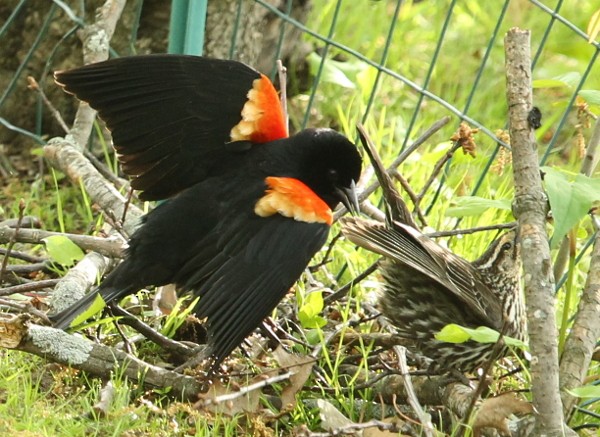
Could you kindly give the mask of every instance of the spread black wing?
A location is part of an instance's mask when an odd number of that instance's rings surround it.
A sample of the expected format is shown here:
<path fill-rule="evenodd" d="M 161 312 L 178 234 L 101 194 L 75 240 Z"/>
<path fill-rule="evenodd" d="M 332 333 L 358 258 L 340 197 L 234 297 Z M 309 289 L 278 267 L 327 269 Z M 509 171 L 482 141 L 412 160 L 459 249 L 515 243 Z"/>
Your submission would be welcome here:
<path fill-rule="evenodd" d="M 219 363 L 253 330 L 270 314 L 300 276 L 312 257 L 325 243 L 329 228 L 324 224 L 300 222 L 276 215 L 268 218 L 259 218 L 245 222 L 234 232 L 219 233 L 219 240 L 213 253 L 209 250 L 203 250 L 185 264 L 180 272 L 183 281 L 182 288 L 191 290 L 201 298 L 195 311 L 199 318 L 206 318 L 210 351 Z M 207 239 L 214 238 L 210 234 Z"/>
<path fill-rule="evenodd" d="M 259 72 L 239 62 L 180 55 L 147 55 L 120 58 L 55 73 L 56 81 L 68 92 L 87 102 L 97 110 L 111 132 L 124 172 L 133 177 L 132 186 L 143 191 L 141 198 L 149 200 L 167 198 L 207 177 L 213 166 L 223 159 L 231 129 L 241 121 L 241 112 L 256 79 L 261 77 Z"/>

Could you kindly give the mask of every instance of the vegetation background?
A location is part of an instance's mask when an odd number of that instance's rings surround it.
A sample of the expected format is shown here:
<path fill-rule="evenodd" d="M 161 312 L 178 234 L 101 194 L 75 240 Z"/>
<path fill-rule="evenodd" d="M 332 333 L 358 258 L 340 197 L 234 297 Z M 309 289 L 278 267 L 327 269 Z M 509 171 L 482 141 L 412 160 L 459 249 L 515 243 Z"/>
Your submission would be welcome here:
<path fill-rule="evenodd" d="M 541 164 L 560 171 L 547 170 L 565 197 L 552 205 L 555 218 L 548 231 L 571 236 L 564 268 L 557 262 L 557 318 L 563 343 L 588 275 L 596 273 L 590 254 L 596 231 L 586 213 L 600 197 L 597 174 L 589 181 L 576 179 L 600 113 L 600 68 L 596 62 L 600 46 L 586 37 L 600 29 L 600 6 L 593 0 L 540 1 L 528 0 L 481 2 L 476 0 L 410 1 L 280 1 L 279 10 L 304 24 L 285 24 L 265 1 L 210 2 L 205 47 L 207 55 L 238 58 L 273 75 L 275 58 L 282 57 L 288 68 L 288 102 L 292 131 L 308 126 L 331 126 L 356 139 L 354 125 L 363 121 L 387 164 L 435 122 L 448 115 L 452 118 L 398 169 L 416 193 L 422 193 L 418 207 L 426 219 L 426 230 L 447 230 L 510 222 L 513 193 L 510 155 L 496 140 L 506 141 L 507 114 L 503 36 L 513 26 L 531 30 L 534 59 L 534 100 L 543 113 L 542 126 L 536 132 Z M 369 354 L 371 344 L 337 354 L 343 343 L 332 345 L 325 340 L 332 329 L 347 329 L 374 304 L 377 275 L 373 275 L 354 288 L 350 298 L 327 304 L 322 298 L 346 285 L 376 260 L 374 256 L 341 240 L 325 248 L 332 261 L 303 279 L 283 307 L 291 310 L 306 333 L 302 341 L 328 351 L 319 356 L 321 372 L 298 389 L 296 406 L 282 415 L 261 413 L 233 416 L 201 414 L 186 403 L 169 403 L 160 391 L 147 391 L 116 372 L 111 380 L 115 389 L 108 409 L 95 409 L 106 382 L 18 351 L 0 350 L 0 434 L 45 435 L 276 435 L 324 430 L 315 400 L 325 399 L 355 423 L 376 415 L 370 410 L 377 400 L 372 387 L 350 390 L 359 372 L 348 380 L 340 377 L 344 353 Z M 13 1 L 0 4 L 0 178 L 0 217 L 5 221 L 23 214 L 38 218 L 44 230 L 99 235 L 106 218 L 81 188 L 63 174 L 48 167 L 42 156 L 47 139 L 65 134 L 40 95 L 25 78 L 31 75 L 69 125 L 77 108 L 71 96 L 64 95 L 52 82 L 51 71 L 82 64 L 81 43 L 76 33 L 82 25 L 92 23 L 99 1 Z M 165 1 L 128 1 L 112 42 L 113 56 L 166 51 L 170 10 Z M 56 253 L 41 242 L 37 245 L 18 243 L 13 247 L 34 257 L 43 267 L 3 276 L 2 287 L 61 277 L 70 267 L 62 248 Z M 581 401 L 569 424 L 583 433 L 600 422 L 599 392 L 591 390 Z M 469 260 L 478 257 L 495 234 L 491 231 L 439 241 Z M 446 158 L 462 118 L 477 131 L 474 156 L 459 151 Z M 104 139 L 102 124 L 97 124 L 88 152 L 118 174 L 114 155 Z M 35 293 L 13 294 L 8 298 L 17 303 L 29 302 L 41 309 L 52 290 L 42 289 Z M 495 394 L 507 387 L 529 388 L 526 371 L 517 378 L 500 380 L 491 389 Z M 374 320 L 352 328 L 365 334 L 380 329 Z M 590 365 L 587 382 L 599 381 L 598 359 Z M 553 256 L 559 258 L 560 237 L 554 236 Z M 443 170 L 430 179 L 433 167 L 443 159 Z M 154 351 L 148 346 L 138 353 L 150 360 Z M 358 370 L 368 371 L 366 358 Z M 314 260 L 318 266 L 325 252 Z M 378 205 L 377 193 L 370 200 Z"/>

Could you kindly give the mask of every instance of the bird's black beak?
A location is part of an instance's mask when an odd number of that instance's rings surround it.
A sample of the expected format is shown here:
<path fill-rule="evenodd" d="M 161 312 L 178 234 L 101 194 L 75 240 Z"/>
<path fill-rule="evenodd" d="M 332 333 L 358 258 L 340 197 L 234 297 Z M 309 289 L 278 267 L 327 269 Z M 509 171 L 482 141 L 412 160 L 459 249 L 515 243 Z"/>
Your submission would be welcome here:
<path fill-rule="evenodd" d="M 349 212 L 354 215 L 358 214 L 360 211 L 360 206 L 356 189 L 355 183 L 352 179 L 350 187 L 336 187 L 335 191 L 339 198 L 339 199 Z"/>

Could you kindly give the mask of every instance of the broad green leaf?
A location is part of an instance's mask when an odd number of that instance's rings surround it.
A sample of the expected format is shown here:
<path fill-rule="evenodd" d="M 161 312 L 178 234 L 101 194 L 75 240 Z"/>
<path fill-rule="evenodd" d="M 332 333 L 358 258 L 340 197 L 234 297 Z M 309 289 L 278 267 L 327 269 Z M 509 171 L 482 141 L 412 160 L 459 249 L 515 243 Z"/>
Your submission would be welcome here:
<path fill-rule="evenodd" d="M 445 326 L 442 330 L 435 334 L 435 338 L 440 341 L 451 343 L 462 343 L 471 340 L 480 343 L 494 343 L 498 341 L 499 336 L 498 332 L 488 327 L 482 326 L 475 329 L 468 328 L 455 324 L 450 324 Z M 509 345 L 521 348 L 526 348 L 526 344 L 520 340 L 506 336 L 505 335 L 502 340 Z"/>
<path fill-rule="evenodd" d="M 321 317 L 320 314 L 324 306 L 324 302 L 322 296 L 322 292 L 312 292 L 306 296 L 299 310 L 298 315 L 299 320 L 304 328 L 319 328 L 323 326 L 327 323 L 326 320 Z"/>
<path fill-rule="evenodd" d="M 305 333 L 306 339 L 309 344 L 314 346 L 315 345 L 319 344 L 321 340 L 321 334 L 319 333 L 319 329 L 308 329 Z"/>
<path fill-rule="evenodd" d="M 548 195 L 554 221 L 554 233 L 552 237 L 551 247 L 555 248 L 567 233 L 577 223 L 587 214 L 591 207 L 593 202 L 600 199 L 600 179 L 592 179 L 586 176 L 580 174 L 576 176 L 575 180 L 571 182 L 564 173 L 549 167 L 543 167 L 545 188 Z"/>
<path fill-rule="evenodd" d="M 581 79 L 581 74 L 577 72 L 571 72 L 549 79 L 538 79 L 533 81 L 532 84 L 533 88 L 549 88 L 564 87 L 575 88 Z"/>
<path fill-rule="evenodd" d="M 40 157 L 44 155 L 43 147 L 36 147 L 31 149 L 30 150 L 30 154 L 36 156 Z"/>
<path fill-rule="evenodd" d="M 573 71 L 575 72 L 569 72 L 559 76 L 553 78 L 555 79 L 563 82 L 568 86 L 571 88 L 576 88 L 579 83 L 581 80 L 581 74 L 578 72 Z"/>
<path fill-rule="evenodd" d="M 43 239 L 48 253 L 51 259 L 57 263 L 68 267 L 83 258 L 84 254 L 80 248 L 67 237 L 60 235 L 52 236 Z"/>
<path fill-rule="evenodd" d="M 486 327 L 482 326 L 475 329 L 463 328 L 471 335 L 471 339 L 479 343 L 493 343 L 497 342 L 499 337 L 499 333 L 493 329 Z"/>
<path fill-rule="evenodd" d="M 582 90 L 578 93 L 580 97 L 581 97 L 589 104 L 596 105 L 600 105 L 600 91 L 598 90 Z"/>
<path fill-rule="evenodd" d="M 96 296 L 94 300 L 91 305 L 87 308 L 72 321 L 70 325 L 72 327 L 78 326 L 94 315 L 101 311 L 106 305 L 106 303 L 100 294 L 96 292 Z"/>
<path fill-rule="evenodd" d="M 533 89 L 548 88 L 552 88 L 567 87 L 568 85 L 564 82 L 560 80 L 554 79 L 536 79 L 538 80 L 533 80 L 532 85 Z"/>
<path fill-rule="evenodd" d="M 454 324 L 447 324 L 442 330 L 435 334 L 435 338 L 440 341 L 451 343 L 464 343 L 470 339 L 470 335 L 466 332 L 466 328 L 461 327 L 460 325 Z"/>
<path fill-rule="evenodd" d="M 491 208 L 495 208 L 505 210 L 511 210 L 511 201 L 507 199 L 487 199 L 475 196 L 463 196 L 456 199 L 453 206 L 449 207 L 446 211 L 446 216 L 457 217 L 470 216 L 479 215 Z"/>
<path fill-rule="evenodd" d="M 571 395 L 582 398 L 600 398 L 600 386 L 588 385 L 579 387 L 567 390 Z"/>
<path fill-rule="evenodd" d="M 341 63 L 327 59 L 324 62 L 321 79 L 322 81 L 332 83 L 347 88 L 354 89 L 356 86 L 346 75 L 338 65 L 335 65 Z M 309 68 L 312 75 L 316 75 L 318 73 L 322 59 L 318 54 L 313 52 L 308 57 Z"/>

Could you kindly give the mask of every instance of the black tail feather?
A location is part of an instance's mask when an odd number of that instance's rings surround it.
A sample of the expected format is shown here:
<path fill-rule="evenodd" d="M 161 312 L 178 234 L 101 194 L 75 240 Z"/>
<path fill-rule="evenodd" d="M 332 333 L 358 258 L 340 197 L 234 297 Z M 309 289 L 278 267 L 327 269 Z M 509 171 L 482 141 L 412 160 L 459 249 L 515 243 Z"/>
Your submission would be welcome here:
<path fill-rule="evenodd" d="M 105 303 L 107 303 L 118 298 L 118 297 L 125 296 L 131 293 L 131 290 L 127 289 L 105 288 L 99 287 L 82 298 L 69 307 L 53 315 L 49 315 L 49 319 L 54 322 L 54 327 L 60 329 L 65 329 L 69 328 L 73 320 L 92 305 L 99 295 L 101 296 Z"/>

